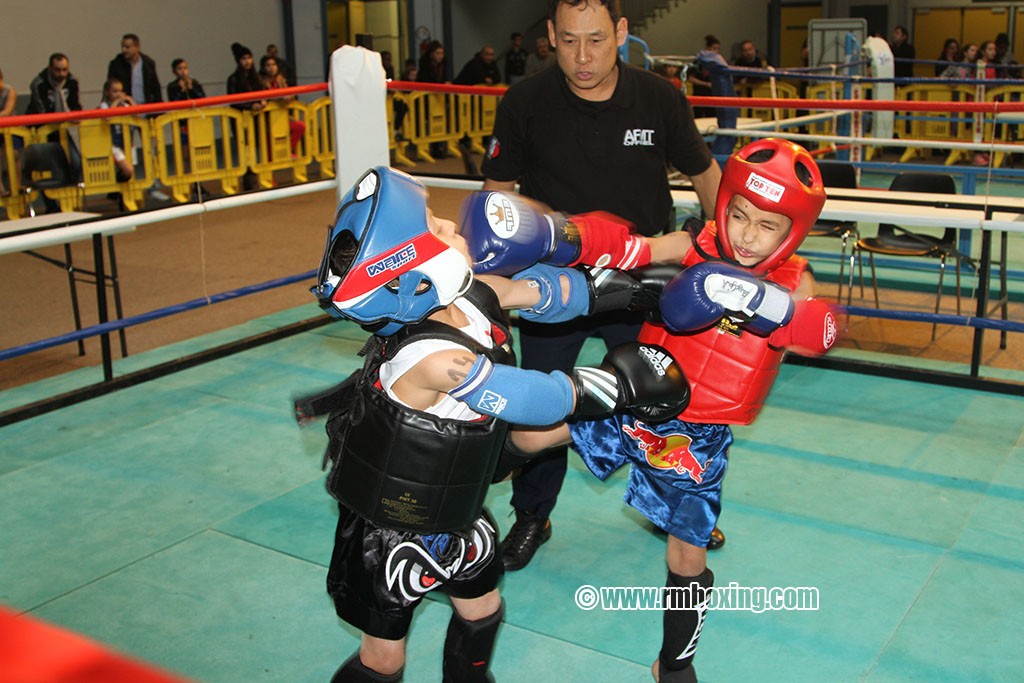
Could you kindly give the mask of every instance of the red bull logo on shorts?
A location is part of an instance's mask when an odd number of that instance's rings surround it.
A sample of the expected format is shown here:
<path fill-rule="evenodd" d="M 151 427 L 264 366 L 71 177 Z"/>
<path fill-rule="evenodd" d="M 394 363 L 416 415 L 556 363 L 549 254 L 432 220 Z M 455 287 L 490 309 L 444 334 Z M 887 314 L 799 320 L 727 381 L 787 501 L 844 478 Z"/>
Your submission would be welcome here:
<path fill-rule="evenodd" d="M 696 484 L 701 484 L 707 464 L 701 464 L 690 450 L 691 438 L 683 433 L 676 432 L 661 436 L 649 429 L 643 422 L 638 420 L 632 426 L 624 424 L 622 428 L 625 433 L 635 440 L 637 447 L 644 455 L 648 464 L 656 469 L 666 470 L 671 469 L 680 474 L 687 474 Z"/>

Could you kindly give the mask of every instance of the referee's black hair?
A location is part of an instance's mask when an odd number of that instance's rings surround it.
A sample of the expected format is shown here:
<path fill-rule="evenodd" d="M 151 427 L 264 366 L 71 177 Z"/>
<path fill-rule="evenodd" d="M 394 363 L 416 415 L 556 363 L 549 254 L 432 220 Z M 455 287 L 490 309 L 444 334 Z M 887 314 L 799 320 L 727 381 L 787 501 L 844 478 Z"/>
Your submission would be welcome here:
<path fill-rule="evenodd" d="M 550 0 L 548 16 L 549 20 L 554 24 L 556 11 L 560 5 L 564 4 L 574 8 L 583 5 L 587 5 L 591 4 L 600 5 L 607 9 L 611 17 L 613 24 L 617 24 L 622 15 L 620 0 Z"/>

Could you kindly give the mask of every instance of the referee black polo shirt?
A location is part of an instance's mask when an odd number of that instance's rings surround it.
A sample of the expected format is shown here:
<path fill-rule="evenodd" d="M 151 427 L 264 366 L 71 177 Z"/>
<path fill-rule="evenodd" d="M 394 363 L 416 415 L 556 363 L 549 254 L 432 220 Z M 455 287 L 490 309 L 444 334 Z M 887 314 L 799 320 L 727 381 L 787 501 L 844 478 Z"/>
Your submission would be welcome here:
<path fill-rule="evenodd" d="M 663 77 L 620 62 L 618 80 L 611 99 L 601 102 L 588 102 L 573 94 L 557 64 L 525 79 L 509 89 L 498 106 L 493 137 L 482 167 L 485 177 L 497 181 L 519 181 L 522 194 L 540 200 L 555 209 L 571 213 L 600 210 L 609 211 L 634 223 L 639 233 L 653 235 L 668 227 L 672 206 L 667 177 L 667 163 L 689 176 L 705 172 L 714 160 L 694 124 L 692 111 L 684 95 Z"/>

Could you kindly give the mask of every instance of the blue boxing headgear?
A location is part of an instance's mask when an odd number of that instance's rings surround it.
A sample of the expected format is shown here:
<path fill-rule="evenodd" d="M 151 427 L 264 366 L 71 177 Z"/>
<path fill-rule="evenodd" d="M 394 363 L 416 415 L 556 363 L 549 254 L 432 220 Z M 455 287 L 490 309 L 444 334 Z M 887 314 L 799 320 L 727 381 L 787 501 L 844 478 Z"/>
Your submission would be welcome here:
<path fill-rule="evenodd" d="M 429 231 L 427 220 L 426 187 L 404 172 L 381 166 L 369 170 L 344 197 L 339 204 L 334 225 L 329 229 L 327 246 L 313 291 L 323 308 L 336 317 L 348 318 L 383 336 L 394 334 L 404 325 L 416 323 L 449 304 L 467 291 L 472 281 L 472 272 L 466 257 Z M 355 249 L 354 259 L 340 265 L 336 254 L 347 246 Z"/>

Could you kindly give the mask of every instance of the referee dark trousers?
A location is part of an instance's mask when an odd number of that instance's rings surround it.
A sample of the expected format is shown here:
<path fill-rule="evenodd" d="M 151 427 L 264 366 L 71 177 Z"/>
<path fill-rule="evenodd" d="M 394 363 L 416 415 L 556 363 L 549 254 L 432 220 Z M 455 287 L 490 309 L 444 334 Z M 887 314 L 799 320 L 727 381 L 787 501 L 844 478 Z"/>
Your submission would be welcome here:
<path fill-rule="evenodd" d="M 633 313 L 616 312 L 561 324 L 541 324 L 520 320 L 521 367 L 547 373 L 557 370 L 570 373 L 585 341 L 590 337 L 601 337 L 608 349 L 637 340 L 643 318 Z M 533 460 L 513 482 L 513 494 L 510 504 L 519 512 L 525 512 L 546 520 L 555 506 L 567 469 L 567 446 L 560 446 L 547 451 Z"/>

